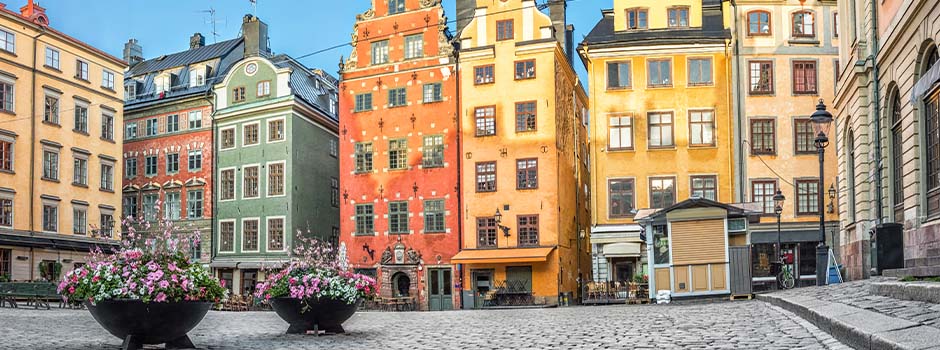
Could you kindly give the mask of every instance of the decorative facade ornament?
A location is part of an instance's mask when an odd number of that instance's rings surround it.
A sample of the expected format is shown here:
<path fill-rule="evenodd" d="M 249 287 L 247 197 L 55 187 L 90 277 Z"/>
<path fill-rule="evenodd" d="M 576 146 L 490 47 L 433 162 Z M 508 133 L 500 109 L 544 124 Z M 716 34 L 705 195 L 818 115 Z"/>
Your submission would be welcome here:
<path fill-rule="evenodd" d="M 421 8 L 423 9 L 439 5 L 441 1 L 439 0 L 421 0 L 420 3 Z"/>
<path fill-rule="evenodd" d="M 374 18 L 375 13 L 374 9 L 370 9 L 363 13 L 356 16 L 357 21 L 369 20 L 373 18 Z"/>
<path fill-rule="evenodd" d="M 412 264 L 419 264 L 421 260 L 421 253 L 412 248 L 410 248 L 407 252 L 407 263 Z"/>
<path fill-rule="evenodd" d="M 385 265 L 391 263 L 392 261 L 392 254 L 391 247 L 386 247 L 386 250 L 382 252 L 381 260 L 381 264 Z"/>
<path fill-rule="evenodd" d="M 453 45 L 448 38 L 447 32 L 447 17 L 443 15 L 443 11 L 441 11 L 438 28 L 439 28 L 438 40 L 438 44 L 439 50 L 438 55 L 442 56 L 451 57 L 451 58 L 455 57 L 455 50 Z"/>

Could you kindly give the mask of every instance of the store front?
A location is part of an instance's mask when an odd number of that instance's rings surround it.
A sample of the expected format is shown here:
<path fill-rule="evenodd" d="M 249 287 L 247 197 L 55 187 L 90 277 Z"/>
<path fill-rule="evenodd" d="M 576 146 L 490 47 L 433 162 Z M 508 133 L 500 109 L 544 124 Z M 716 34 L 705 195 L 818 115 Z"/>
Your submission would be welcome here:
<path fill-rule="evenodd" d="M 783 260 L 783 267 L 791 270 L 797 278 L 796 287 L 814 286 L 816 278 L 816 260 L 815 249 L 819 242 L 819 232 L 815 230 L 786 230 L 781 232 L 780 240 L 781 244 L 780 256 Z M 752 231 L 751 238 L 752 285 L 755 292 L 774 290 L 779 289 L 774 265 L 779 259 L 776 250 L 778 240 L 776 231 Z"/>

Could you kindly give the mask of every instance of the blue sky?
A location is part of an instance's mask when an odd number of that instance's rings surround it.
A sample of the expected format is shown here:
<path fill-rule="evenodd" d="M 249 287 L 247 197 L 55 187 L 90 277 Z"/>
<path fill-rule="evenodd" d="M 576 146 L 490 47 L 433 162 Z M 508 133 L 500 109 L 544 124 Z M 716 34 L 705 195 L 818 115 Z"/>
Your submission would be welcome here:
<path fill-rule="evenodd" d="M 239 33 L 242 16 L 253 11 L 248 0 L 38 0 L 47 10 L 51 26 L 118 57 L 122 56 L 123 44 L 130 38 L 137 38 L 143 47 L 145 59 L 188 49 L 189 36 L 199 31 L 207 37 L 207 43 L 212 43 L 210 17 L 206 12 L 210 7 L 216 10 L 216 28 L 220 41 L 236 37 Z M 269 34 L 273 50 L 277 53 L 285 53 L 296 57 L 347 42 L 357 13 L 365 12 L 371 5 L 371 0 L 258 0 L 257 15 L 269 25 Z M 600 18 L 600 9 L 612 7 L 612 0 L 574 0 L 569 3 L 568 21 L 576 27 L 575 40 L 580 41 Z M 321 68 L 336 73 L 340 56 L 348 56 L 350 48 L 346 47 L 304 58 L 302 62 L 308 66 Z M 454 0 L 443 0 L 450 20 L 455 19 Z M 14 10 L 25 4 L 27 0 L 1 0 Z M 574 64 L 583 80 L 586 74 L 580 60 L 576 57 Z"/>

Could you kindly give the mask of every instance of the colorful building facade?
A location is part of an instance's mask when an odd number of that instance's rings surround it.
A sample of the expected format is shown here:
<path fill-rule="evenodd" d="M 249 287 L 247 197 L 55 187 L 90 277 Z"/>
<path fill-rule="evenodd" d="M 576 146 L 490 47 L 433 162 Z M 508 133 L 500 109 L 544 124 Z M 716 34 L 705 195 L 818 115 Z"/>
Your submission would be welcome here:
<path fill-rule="evenodd" d="M 459 306 L 458 272 L 450 260 L 460 247 L 459 197 L 458 174 L 460 163 L 458 140 L 457 79 L 454 52 L 441 1 L 402 1 L 375 1 L 369 10 L 358 16 L 353 31 L 353 51 L 343 64 L 340 99 L 340 168 L 342 199 L 340 214 L 340 239 L 346 250 L 351 267 L 358 271 L 378 278 L 381 297 L 411 298 L 420 310 L 448 310 Z"/>
<path fill-rule="evenodd" d="M 550 1 L 547 5 L 549 14 L 542 13 L 534 1 L 510 0 L 506 1 L 457 1 L 458 14 L 472 12 L 474 17 L 459 30 L 460 120 L 461 139 L 462 245 L 462 249 L 452 261 L 462 265 L 462 289 L 473 298 L 474 304 L 465 299 L 464 307 L 502 301 L 490 301 L 491 291 L 531 292 L 532 299 L 515 302 L 542 304 L 555 304 L 579 295 L 579 284 L 590 272 L 586 230 L 590 217 L 585 205 L 587 190 L 587 98 L 571 65 L 570 35 L 573 28 L 565 23 L 565 1 Z"/>
<path fill-rule="evenodd" d="M 30 281 L 37 280 L 57 280 L 63 272 L 83 264 L 88 251 L 97 247 L 107 250 L 114 246 L 121 233 L 113 228 L 120 219 L 120 187 L 122 134 L 118 131 L 123 121 L 122 75 L 127 63 L 51 27 L 44 9 L 31 1 L 17 12 L 0 3 L 0 37 L 4 38 L 0 50 L 0 280 Z"/>

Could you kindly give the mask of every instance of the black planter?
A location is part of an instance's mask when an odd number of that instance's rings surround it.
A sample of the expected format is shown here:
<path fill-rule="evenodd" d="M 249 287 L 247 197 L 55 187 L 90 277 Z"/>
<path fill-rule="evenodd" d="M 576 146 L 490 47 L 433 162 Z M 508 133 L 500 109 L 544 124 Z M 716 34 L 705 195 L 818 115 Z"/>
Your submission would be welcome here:
<path fill-rule="evenodd" d="M 308 331 L 323 331 L 336 334 L 345 333 L 342 323 L 349 319 L 357 310 L 358 304 L 348 304 L 341 300 L 329 299 L 311 299 L 303 300 L 283 297 L 271 299 L 271 304 L 276 313 L 290 325 L 287 331 L 288 334 L 304 334 Z"/>
<path fill-rule="evenodd" d="M 108 300 L 93 304 L 89 302 L 84 303 L 97 322 L 109 332 L 115 336 L 124 340 L 122 349 L 129 350 L 141 349 L 146 344 L 166 344 L 166 349 L 189 349 L 196 348 L 186 334 L 200 323 L 212 306 L 213 302 L 182 302 L 160 303 L 145 303 L 139 300 Z"/>

